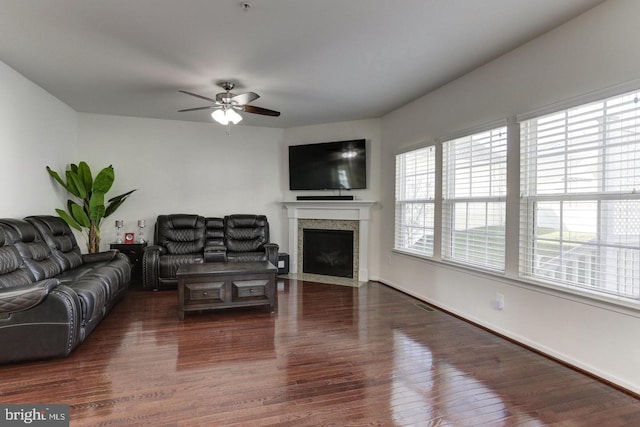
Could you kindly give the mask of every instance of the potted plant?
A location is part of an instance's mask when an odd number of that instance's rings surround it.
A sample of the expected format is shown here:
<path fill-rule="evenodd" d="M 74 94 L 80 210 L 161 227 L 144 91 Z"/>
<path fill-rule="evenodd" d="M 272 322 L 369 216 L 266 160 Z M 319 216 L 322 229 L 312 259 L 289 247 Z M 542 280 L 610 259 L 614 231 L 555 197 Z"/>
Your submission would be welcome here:
<path fill-rule="evenodd" d="M 104 168 L 93 178 L 91 170 L 86 162 L 81 162 L 77 165 L 72 163 L 65 173 L 66 181 L 62 179 L 58 173 L 47 166 L 46 170 L 59 184 L 75 197 L 77 201 L 69 199 L 67 203 L 67 211 L 60 209 L 55 209 L 59 216 L 71 227 L 86 234 L 88 253 L 97 253 L 100 249 L 100 227 L 103 219 L 110 215 L 133 193 L 135 189 L 109 199 L 105 207 L 105 195 L 111 188 L 115 178 L 114 170 L 111 164 Z"/>

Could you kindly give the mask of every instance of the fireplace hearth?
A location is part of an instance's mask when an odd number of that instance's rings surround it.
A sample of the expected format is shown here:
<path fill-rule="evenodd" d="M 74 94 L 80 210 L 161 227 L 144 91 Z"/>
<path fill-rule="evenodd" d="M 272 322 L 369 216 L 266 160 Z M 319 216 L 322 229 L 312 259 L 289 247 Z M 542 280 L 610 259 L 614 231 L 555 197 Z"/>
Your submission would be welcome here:
<path fill-rule="evenodd" d="M 324 275 L 350 278 L 354 277 L 354 270 L 353 266 L 354 260 L 354 232 L 350 230 L 314 229 L 304 228 L 303 233 L 303 272 Z"/>

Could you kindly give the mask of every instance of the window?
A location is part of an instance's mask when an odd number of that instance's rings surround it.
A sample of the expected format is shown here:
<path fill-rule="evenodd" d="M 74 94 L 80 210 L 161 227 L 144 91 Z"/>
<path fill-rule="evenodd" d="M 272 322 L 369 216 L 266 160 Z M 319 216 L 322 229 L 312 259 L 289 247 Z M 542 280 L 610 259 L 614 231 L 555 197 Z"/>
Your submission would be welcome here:
<path fill-rule="evenodd" d="M 521 199 L 520 274 L 524 277 L 561 285 L 634 299 L 640 299 L 640 102 L 636 91 L 523 121 L 521 125 Z"/>
<path fill-rule="evenodd" d="M 422 255 L 433 256 L 434 228 L 435 174 L 435 146 L 431 146 L 396 155 L 396 161 L 395 243 L 394 248 Z"/>
<path fill-rule="evenodd" d="M 443 209 L 442 258 L 448 260 L 494 270 L 504 271 L 505 263 L 506 170 L 507 162 L 507 130 L 505 125 L 494 129 L 443 142 Z"/>

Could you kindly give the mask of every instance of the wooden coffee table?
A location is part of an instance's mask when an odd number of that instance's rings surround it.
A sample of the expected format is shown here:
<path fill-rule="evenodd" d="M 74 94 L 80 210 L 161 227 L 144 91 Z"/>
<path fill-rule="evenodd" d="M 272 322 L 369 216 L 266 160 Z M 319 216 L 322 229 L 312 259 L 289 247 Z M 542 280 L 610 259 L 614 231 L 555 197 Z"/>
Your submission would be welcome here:
<path fill-rule="evenodd" d="M 273 313 L 277 308 L 276 276 L 279 269 L 267 261 L 262 262 L 213 262 L 198 264 L 188 264 L 180 266 L 177 273 L 179 300 L 179 315 L 180 321 L 184 319 L 185 312 L 248 306 L 268 306 Z"/>

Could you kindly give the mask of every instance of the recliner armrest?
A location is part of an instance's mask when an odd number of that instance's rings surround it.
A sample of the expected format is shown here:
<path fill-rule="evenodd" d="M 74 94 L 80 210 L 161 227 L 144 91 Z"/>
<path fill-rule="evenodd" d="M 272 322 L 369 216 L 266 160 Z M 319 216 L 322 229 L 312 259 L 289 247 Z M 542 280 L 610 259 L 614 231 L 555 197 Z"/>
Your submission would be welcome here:
<path fill-rule="evenodd" d="M 225 245 L 221 244 L 206 244 L 204 251 L 204 262 L 227 262 L 227 249 Z"/>
<path fill-rule="evenodd" d="M 102 252 L 82 254 L 82 259 L 83 263 L 90 263 L 102 261 L 110 261 L 115 258 L 119 251 L 114 249 Z"/>
<path fill-rule="evenodd" d="M 51 290 L 57 287 L 61 283 L 56 279 L 46 279 L 32 284 L 0 289 L 0 314 L 11 313 L 27 310 L 37 305 L 44 300 Z"/>
<path fill-rule="evenodd" d="M 265 250 L 267 257 L 268 261 L 275 266 L 279 265 L 278 264 L 278 257 L 279 245 L 275 243 L 265 243 L 263 246 Z"/>
<path fill-rule="evenodd" d="M 166 249 L 159 245 L 152 245 L 144 248 L 142 262 L 142 284 L 144 288 L 156 289 L 158 286 L 160 256 L 166 253 Z"/>
<path fill-rule="evenodd" d="M 166 248 L 160 245 L 152 245 L 144 248 L 144 252 L 158 252 L 158 255 L 162 255 L 166 254 Z"/>

